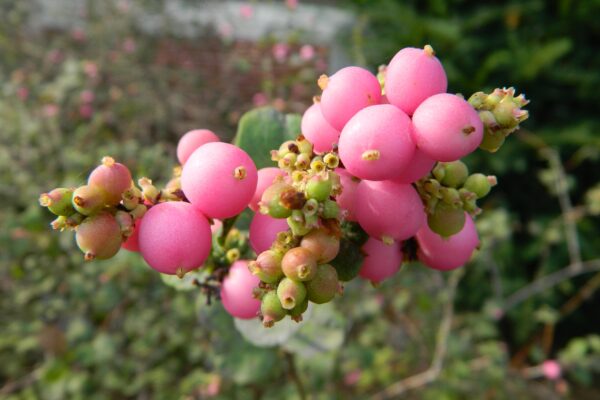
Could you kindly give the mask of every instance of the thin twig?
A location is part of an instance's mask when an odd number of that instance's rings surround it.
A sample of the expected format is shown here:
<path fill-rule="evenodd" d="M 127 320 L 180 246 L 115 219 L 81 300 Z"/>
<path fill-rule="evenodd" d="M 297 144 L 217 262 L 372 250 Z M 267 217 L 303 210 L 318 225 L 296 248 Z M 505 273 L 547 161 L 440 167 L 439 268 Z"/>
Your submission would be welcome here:
<path fill-rule="evenodd" d="M 294 382 L 296 386 L 298 394 L 301 400 L 306 400 L 307 396 L 306 391 L 303 384 L 297 371 L 293 354 L 286 351 L 284 352 L 284 356 L 288 364 L 288 370 L 290 377 Z"/>
<path fill-rule="evenodd" d="M 372 400 L 381 400 L 390 398 L 394 398 L 412 389 L 424 386 L 437 380 L 442 371 L 443 364 L 447 350 L 447 346 L 453 318 L 454 310 L 454 302 L 457 286 L 464 273 L 464 268 L 460 268 L 451 273 L 448 283 L 447 293 L 448 297 L 445 305 L 442 320 L 439 326 L 436 338 L 436 345 L 433 357 L 429 368 L 422 372 L 401 380 L 393 384 L 382 391 L 372 396 Z"/>
<path fill-rule="evenodd" d="M 507 298 L 504 304 L 503 311 L 505 312 L 513 308 L 531 297 L 544 291 L 558 284 L 567 279 L 569 279 L 581 274 L 600 271 L 600 259 L 594 259 L 579 263 L 579 267 L 571 264 L 553 273 L 537 279 L 530 284 L 518 290 Z"/>

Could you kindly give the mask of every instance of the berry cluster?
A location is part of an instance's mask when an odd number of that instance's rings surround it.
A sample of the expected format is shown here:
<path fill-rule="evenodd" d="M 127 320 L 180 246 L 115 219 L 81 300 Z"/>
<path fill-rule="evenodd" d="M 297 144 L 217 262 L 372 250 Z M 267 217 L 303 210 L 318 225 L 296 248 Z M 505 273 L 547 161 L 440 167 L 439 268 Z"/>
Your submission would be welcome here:
<path fill-rule="evenodd" d="M 324 304 L 343 292 L 342 283 L 358 275 L 376 284 L 396 273 L 404 261 L 418 258 L 424 265 L 437 270 L 450 270 L 465 264 L 480 243 L 473 219 L 482 211 L 476 204 L 496 183 L 496 177 L 470 172 L 461 159 L 478 148 L 494 152 L 528 115 L 524 96 L 514 96 L 514 89 L 497 89 L 490 94 L 476 93 L 467 101 L 462 96 L 447 93 L 447 78 L 443 67 L 428 44 L 424 49 L 406 48 L 399 51 L 387 66 L 381 66 L 377 76 L 363 68 L 351 66 L 317 80 L 322 92 L 301 118 L 301 134 L 270 153 L 277 166 L 259 169 L 243 149 L 221 141 L 210 130 L 194 130 L 181 137 L 176 151 L 181 166 L 176 168 L 172 179 L 161 191 L 144 177 L 134 186 L 129 170 L 109 157 L 89 175 L 88 184 L 74 189 L 59 188 L 41 196 L 40 202 L 59 217 L 51 225 L 56 229 L 73 228 L 86 260 L 111 258 L 121 247 L 140 252 L 147 264 L 160 273 L 181 276 L 203 265 L 211 274 L 206 282 L 197 282 L 199 286 L 219 296 L 225 309 L 235 317 L 245 319 L 259 317 L 267 328 L 287 316 L 299 322 L 309 303 Z M 249 229 L 249 243 L 256 256 L 253 260 L 241 231 L 231 228 L 247 206 L 254 212 Z M 356 272 L 348 266 L 358 260 L 360 264 Z"/>

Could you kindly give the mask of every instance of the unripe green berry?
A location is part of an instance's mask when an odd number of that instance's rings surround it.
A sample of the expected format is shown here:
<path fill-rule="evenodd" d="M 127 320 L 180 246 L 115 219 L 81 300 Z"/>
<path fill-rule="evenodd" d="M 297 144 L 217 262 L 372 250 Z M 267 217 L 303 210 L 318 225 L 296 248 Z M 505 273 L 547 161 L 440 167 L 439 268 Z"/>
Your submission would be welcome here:
<path fill-rule="evenodd" d="M 287 310 L 290 310 L 294 308 L 303 301 L 306 297 L 306 289 L 305 285 L 301 282 L 295 281 L 288 278 L 283 278 L 279 283 L 277 287 L 277 295 L 280 301 L 283 308 Z"/>
<path fill-rule="evenodd" d="M 295 322 L 300 322 L 303 320 L 302 315 L 307 309 L 308 307 L 308 299 L 306 296 L 303 301 L 298 304 L 292 309 L 288 312 L 292 320 L 297 321 Z"/>
<path fill-rule="evenodd" d="M 443 178 L 440 181 L 443 185 L 449 187 L 456 188 L 460 187 L 464 183 L 468 176 L 468 169 L 465 163 L 459 160 L 450 162 L 440 163 L 444 170 Z"/>
<path fill-rule="evenodd" d="M 280 181 L 275 183 L 267 188 L 263 193 L 260 204 L 262 210 L 266 211 L 272 218 L 288 218 L 292 213 L 292 209 L 287 207 L 285 203 L 281 200 L 287 195 L 297 193 L 293 186 Z"/>
<path fill-rule="evenodd" d="M 76 229 L 76 241 L 79 248 L 84 252 L 86 260 L 101 259 L 107 259 L 113 257 L 120 249 L 122 242 L 122 237 L 121 230 L 117 221 L 114 216 L 106 212 L 103 212 L 86 218 Z"/>
<path fill-rule="evenodd" d="M 285 309 L 283 308 L 279 299 L 277 295 L 276 291 L 268 291 L 263 297 L 261 302 L 261 306 L 262 322 L 265 327 L 272 327 L 274 323 L 279 321 L 285 317 L 287 313 Z"/>
<path fill-rule="evenodd" d="M 258 255 L 256 261 L 249 262 L 248 267 L 251 273 L 256 276 L 262 281 L 266 283 L 276 283 L 283 276 L 283 272 L 281 268 L 282 255 L 275 251 L 271 250 L 266 250 Z"/>
<path fill-rule="evenodd" d="M 462 187 L 474 193 L 477 197 L 479 199 L 486 196 L 490 191 L 492 186 L 489 181 L 487 176 L 480 173 L 476 173 L 469 176 Z"/>
<path fill-rule="evenodd" d="M 307 281 L 312 279 L 315 277 L 317 270 L 317 263 L 315 255 L 309 250 L 303 247 L 296 247 L 287 251 L 282 260 L 282 269 L 285 275 L 289 278 L 296 281 Z"/>
<path fill-rule="evenodd" d="M 49 192 L 41 195 L 39 199 L 40 205 L 48 208 L 50 212 L 58 216 L 68 216 L 76 212 L 72 203 L 72 198 L 74 189 L 70 188 L 56 188 Z"/>
<path fill-rule="evenodd" d="M 328 177 L 324 177 L 320 175 L 316 175 L 311 178 L 307 183 L 306 188 L 306 194 L 309 199 L 314 199 L 318 201 L 324 201 L 330 197 L 332 186 L 332 181 Z"/>
<path fill-rule="evenodd" d="M 336 201 L 330 200 L 326 200 L 323 204 L 323 218 L 328 219 L 338 218 L 340 213 L 340 208 Z"/>
<path fill-rule="evenodd" d="M 306 217 L 302 210 L 294 210 L 291 216 L 287 218 L 287 222 L 294 236 L 303 236 L 309 233 L 312 229 L 307 223 Z"/>
<path fill-rule="evenodd" d="M 310 157 L 312 155 L 313 151 L 313 144 L 302 135 L 300 135 L 295 142 L 298 148 L 298 151 L 302 154 L 304 154 Z"/>
<path fill-rule="evenodd" d="M 278 150 L 276 155 L 277 159 L 273 161 L 277 161 L 283 158 L 288 154 L 291 152 L 296 154 L 299 153 L 298 145 L 297 145 L 295 141 L 290 140 L 281 144 Z"/>
<path fill-rule="evenodd" d="M 427 219 L 429 228 L 434 232 L 444 237 L 449 237 L 461 231 L 465 223 L 465 214 L 462 208 L 456 208 L 440 201 L 437 205 L 433 214 L 428 214 Z"/>
<path fill-rule="evenodd" d="M 74 190 L 73 194 L 72 203 L 75 210 L 81 214 L 88 216 L 102 210 L 106 205 L 106 194 L 104 190 L 97 186 L 84 185 Z"/>
<path fill-rule="evenodd" d="M 323 264 L 318 266 L 317 272 L 314 278 L 310 281 L 306 283 L 307 296 L 310 301 L 317 304 L 322 304 L 331 301 L 340 290 L 339 281 L 336 269 L 328 264 Z"/>

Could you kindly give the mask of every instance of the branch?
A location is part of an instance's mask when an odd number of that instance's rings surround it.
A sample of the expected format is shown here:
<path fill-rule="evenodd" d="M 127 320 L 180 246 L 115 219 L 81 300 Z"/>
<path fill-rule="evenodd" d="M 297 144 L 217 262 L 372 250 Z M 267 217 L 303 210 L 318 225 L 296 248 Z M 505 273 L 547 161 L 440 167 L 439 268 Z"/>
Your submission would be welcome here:
<path fill-rule="evenodd" d="M 288 364 L 288 370 L 290 377 L 294 382 L 296 386 L 298 394 L 301 400 L 307 399 L 306 391 L 298 373 L 295 365 L 294 354 L 287 352 L 284 352 L 284 356 Z"/>
<path fill-rule="evenodd" d="M 564 268 L 536 280 L 530 284 L 518 290 L 508 297 L 504 305 L 503 310 L 505 312 L 509 310 L 533 296 L 542 292 L 554 286 L 567 279 L 573 278 L 578 275 L 588 273 L 600 271 L 600 259 L 595 259 L 575 264 L 571 264 Z"/>
<path fill-rule="evenodd" d="M 443 364 L 447 350 L 447 345 L 452 323 L 454 311 L 454 301 L 458 284 L 464 273 L 464 268 L 460 268 L 452 272 L 449 279 L 447 293 L 448 297 L 444 309 L 442 320 L 439 326 L 436 338 L 436 345 L 433 357 L 429 368 L 422 372 L 401 380 L 393 384 L 372 397 L 373 400 L 381 400 L 391 398 L 396 398 L 400 395 L 410 390 L 424 386 L 437 380 L 442 371 Z"/>

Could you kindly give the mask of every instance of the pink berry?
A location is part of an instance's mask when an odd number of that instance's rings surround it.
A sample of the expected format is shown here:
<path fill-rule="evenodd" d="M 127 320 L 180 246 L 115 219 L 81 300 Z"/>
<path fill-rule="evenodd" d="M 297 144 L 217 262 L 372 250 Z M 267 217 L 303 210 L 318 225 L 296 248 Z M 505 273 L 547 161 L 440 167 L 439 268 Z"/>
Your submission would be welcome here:
<path fill-rule="evenodd" d="M 547 360 L 542 363 L 542 371 L 545 377 L 549 380 L 556 380 L 561 377 L 561 373 L 562 373 L 560 364 L 555 360 Z"/>
<path fill-rule="evenodd" d="M 419 149 L 428 156 L 436 160 L 445 162 L 457 160 L 471 153 L 481 144 L 483 137 L 483 124 L 476 110 L 466 101 L 460 97 L 452 94 L 442 93 L 433 96 L 424 101 L 417 109 L 413 116 L 413 139 Z"/>
<path fill-rule="evenodd" d="M 257 184 L 257 170 L 255 164 L 245 151 L 231 144 L 220 142 L 212 142 L 202 146 L 192 153 L 183 168 L 181 179 L 181 187 L 188 200 L 203 213 L 209 217 L 222 219 L 234 216 L 242 212 L 253 198 Z"/>
<path fill-rule="evenodd" d="M 431 268 L 444 271 L 455 269 L 463 265 L 469 261 L 474 250 L 479 244 L 479 239 L 477 231 L 472 219 L 466 212 L 465 215 L 466 218 L 464 226 L 460 232 L 447 238 L 444 238 L 434 232 L 425 223 L 416 235 L 419 246 L 418 257 L 422 263 Z"/>
<path fill-rule="evenodd" d="M 118 204 L 121 200 L 122 193 L 131 187 L 132 183 L 132 178 L 129 169 L 124 165 L 115 161 L 112 157 L 104 157 L 102 160 L 102 164 L 95 168 L 90 174 L 88 178 L 88 185 L 102 188 L 106 194 L 106 199 L 110 204 L 114 205 Z"/>
<path fill-rule="evenodd" d="M 186 202 L 164 202 L 151 207 L 144 216 L 139 227 L 139 244 L 140 252 L 144 259 L 153 269 L 166 274 L 181 274 L 200 267 L 209 255 L 211 244 L 211 233 L 210 226 L 206 218 L 197 208 Z"/>
<path fill-rule="evenodd" d="M 177 146 L 177 157 L 181 165 L 184 165 L 193 152 L 204 144 L 212 142 L 219 142 L 218 136 L 212 131 L 205 129 L 196 129 L 188 132 L 181 137 Z"/>
<path fill-rule="evenodd" d="M 258 175 L 256 189 L 253 197 L 248 207 L 253 211 L 258 211 L 259 207 L 258 202 L 261 201 L 262 196 L 265 190 L 272 185 L 277 177 L 280 176 L 284 177 L 286 175 L 285 172 L 278 168 L 274 167 L 266 167 L 257 171 Z"/>
<path fill-rule="evenodd" d="M 342 188 L 342 192 L 336 198 L 336 200 L 341 209 L 346 212 L 345 219 L 349 221 L 356 221 L 356 214 L 355 210 L 356 204 L 356 194 L 360 179 L 354 177 L 343 168 L 338 168 L 334 171 L 339 175 Z"/>
<path fill-rule="evenodd" d="M 139 252 L 139 230 L 141 224 L 141 220 L 137 220 L 135 223 L 133 233 L 122 243 L 121 247 L 125 249 L 126 250 L 133 252 Z"/>
<path fill-rule="evenodd" d="M 306 110 L 302 118 L 301 125 L 301 131 L 303 135 L 309 142 L 313 144 L 313 148 L 316 153 L 325 153 L 331 151 L 334 144 L 338 142 L 340 134 L 340 132 L 334 128 L 327 122 L 323 116 L 320 103 L 315 103 Z"/>
<path fill-rule="evenodd" d="M 362 179 L 377 180 L 391 179 L 401 174 L 408 165 L 415 151 L 415 146 L 411 138 L 411 120 L 403 111 L 392 105 L 374 105 L 361 110 L 348 121 L 341 134 L 339 144 L 339 156 L 348 172 Z"/>
<path fill-rule="evenodd" d="M 386 96 L 390 103 L 398 107 L 411 116 L 420 104 L 427 98 L 436 94 L 447 92 L 447 78 L 441 62 L 434 56 L 432 46 L 425 46 L 425 49 L 405 48 L 399 51 L 393 58 L 387 68 L 385 82 Z"/>
<path fill-rule="evenodd" d="M 426 216 L 422 202 L 416 190 L 410 184 L 401 184 L 390 181 L 372 181 L 362 180 L 358 187 L 356 213 L 358 221 L 364 230 L 371 236 L 387 243 L 393 240 L 400 241 L 410 238 L 425 224 Z"/>
<path fill-rule="evenodd" d="M 234 317 L 242 319 L 251 319 L 257 316 L 261 303 L 259 300 L 254 297 L 254 289 L 258 287 L 260 279 L 249 272 L 247 260 L 240 260 L 233 263 L 230 268 L 228 274 L 223 280 L 221 288 L 221 300 L 224 307 L 227 312 Z"/>
<path fill-rule="evenodd" d="M 436 161 L 428 156 L 417 148 L 411 159 L 408 164 L 408 167 L 404 169 L 401 175 L 392 180 L 399 183 L 409 184 L 415 182 L 420 179 L 427 175 L 432 169 L 435 165 Z"/>
<path fill-rule="evenodd" d="M 379 104 L 381 99 L 381 90 L 380 85 L 376 77 L 372 73 L 365 69 L 359 67 L 351 66 L 340 70 L 330 77 L 322 76 L 319 80 L 319 85 L 323 90 L 321 98 L 321 108 L 323 115 L 332 127 L 341 131 L 346 123 L 360 110 L 371 105 Z"/>
<path fill-rule="evenodd" d="M 250 244 L 255 253 L 259 254 L 266 250 L 268 250 L 276 239 L 279 232 L 284 232 L 289 230 L 289 227 L 285 219 L 278 219 L 259 213 L 255 213 L 249 228 L 249 238 Z"/>
<path fill-rule="evenodd" d="M 374 283 L 378 283 L 394 275 L 399 269 L 403 260 L 403 255 L 400 243 L 395 243 L 388 245 L 372 237 L 363 245 L 362 250 L 366 255 L 362 264 L 359 274 L 362 278 L 367 279 Z"/>

